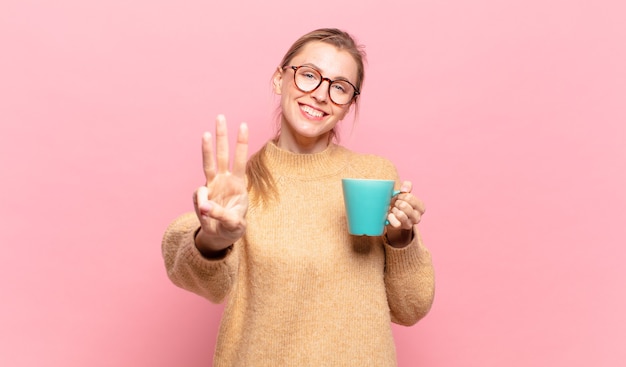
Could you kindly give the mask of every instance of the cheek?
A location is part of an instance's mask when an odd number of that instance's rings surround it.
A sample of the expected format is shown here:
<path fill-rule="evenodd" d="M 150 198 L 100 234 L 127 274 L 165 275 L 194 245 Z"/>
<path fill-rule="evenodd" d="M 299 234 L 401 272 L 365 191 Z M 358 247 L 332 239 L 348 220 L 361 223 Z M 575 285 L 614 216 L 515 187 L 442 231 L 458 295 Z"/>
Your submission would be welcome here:
<path fill-rule="evenodd" d="M 279 92 L 278 94 L 280 97 L 281 104 L 283 107 L 284 108 L 289 105 L 290 101 L 293 99 L 293 95 L 292 94 L 287 88 L 282 88 Z"/>
<path fill-rule="evenodd" d="M 338 108 L 335 113 L 338 117 L 339 121 L 343 120 L 350 110 L 350 107 L 346 107 L 342 108 Z"/>
<path fill-rule="evenodd" d="M 277 94 L 281 95 L 282 100 L 287 99 L 291 99 L 296 98 L 300 95 L 298 95 L 298 91 L 293 88 L 292 87 L 289 83 L 287 83 L 283 80 Z"/>

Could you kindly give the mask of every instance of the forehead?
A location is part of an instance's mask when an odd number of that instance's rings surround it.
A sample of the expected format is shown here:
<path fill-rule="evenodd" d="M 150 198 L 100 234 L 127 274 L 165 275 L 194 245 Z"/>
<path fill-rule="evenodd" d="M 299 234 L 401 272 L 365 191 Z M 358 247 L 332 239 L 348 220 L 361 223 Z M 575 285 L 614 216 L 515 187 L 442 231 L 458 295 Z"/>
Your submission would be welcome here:
<path fill-rule="evenodd" d="M 349 81 L 356 82 L 358 66 L 351 54 L 332 45 L 324 42 L 315 41 L 307 43 L 293 58 L 290 64 L 295 65 L 311 64 L 319 69 L 322 74 L 326 77 L 333 79 L 340 77 L 348 79 Z"/>

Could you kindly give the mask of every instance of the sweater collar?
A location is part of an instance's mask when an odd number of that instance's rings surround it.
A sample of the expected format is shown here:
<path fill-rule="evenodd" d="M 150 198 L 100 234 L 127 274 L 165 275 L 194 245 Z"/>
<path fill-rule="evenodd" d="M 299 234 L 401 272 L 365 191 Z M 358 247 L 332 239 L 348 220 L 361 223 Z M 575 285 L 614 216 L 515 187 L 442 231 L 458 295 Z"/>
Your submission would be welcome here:
<path fill-rule="evenodd" d="M 347 164 L 347 158 L 346 150 L 336 144 L 332 143 L 322 152 L 310 154 L 305 154 L 295 153 L 279 148 L 272 140 L 267 143 L 264 156 L 267 165 L 275 178 L 284 177 L 304 177 L 311 178 L 335 175 L 343 169 Z"/>

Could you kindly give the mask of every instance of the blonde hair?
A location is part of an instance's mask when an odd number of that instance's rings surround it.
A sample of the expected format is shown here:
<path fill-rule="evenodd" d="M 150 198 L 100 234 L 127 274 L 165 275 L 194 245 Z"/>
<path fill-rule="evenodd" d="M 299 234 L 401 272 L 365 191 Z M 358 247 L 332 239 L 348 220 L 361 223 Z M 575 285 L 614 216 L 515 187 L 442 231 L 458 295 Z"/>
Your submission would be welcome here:
<path fill-rule="evenodd" d="M 357 66 L 357 75 L 356 86 L 359 91 L 362 89 L 364 78 L 364 64 L 366 56 L 363 46 L 359 45 L 351 35 L 341 30 L 333 28 L 321 28 L 308 33 L 304 35 L 294 42 L 282 59 L 280 66 L 284 68 L 289 65 L 291 61 L 302 49 L 306 45 L 311 42 L 322 42 L 330 44 L 341 50 L 348 52 L 355 59 Z M 278 194 L 275 187 L 275 183 L 272 175 L 265 163 L 263 158 L 266 147 L 265 145 L 249 159 L 246 169 L 246 173 L 248 180 L 248 189 L 253 200 L 263 203 L 277 198 Z M 358 112 L 358 94 L 353 101 L 355 105 L 355 116 Z M 330 139 L 336 138 L 336 132 L 334 128 L 330 133 Z M 279 129 L 273 141 L 277 141 L 281 131 Z"/>

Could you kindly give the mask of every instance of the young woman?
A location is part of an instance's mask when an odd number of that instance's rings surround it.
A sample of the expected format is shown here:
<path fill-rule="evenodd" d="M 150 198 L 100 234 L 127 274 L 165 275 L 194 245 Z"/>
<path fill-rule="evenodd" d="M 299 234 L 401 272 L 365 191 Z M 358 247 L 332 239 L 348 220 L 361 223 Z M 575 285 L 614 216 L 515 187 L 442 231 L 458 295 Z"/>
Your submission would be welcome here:
<path fill-rule="evenodd" d="M 214 149 L 211 134 L 205 133 L 203 140 L 203 159 L 206 184 L 197 189 L 193 196 L 195 211 L 178 217 L 167 229 L 161 244 L 168 275 L 175 284 L 215 302 L 227 301 L 216 346 L 214 366 L 396 366 L 396 359 L 391 322 L 412 326 L 429 312 L 434 296 L 434 275 L 430 254 L 421 241 L 417 227 L 424 210 L 422 202 L 411 193 L 411 181 L 399 182 L 394 164 L 381 157 L 354 153 L 334 142 L 336 126 L 356 104 L 364 78 L 363 51 L 347 33 L 336 29 L 319 29 L 304 35 L 292 45 L 273 75 L 273 90 L 280 98 L 280 127 L 275 137 L 247 161 L 248 127 L 243 123 L 239 129 L 234 158 L 230 169 L 226 122 L 223 116 L 217 117 Z M 341 184 L 343 177 L 387 179 L 395 180 L 402 191 L 393 202 L 388 213 L 389 224 L 381 237 L 353 236 L 348 233 Z"/>

